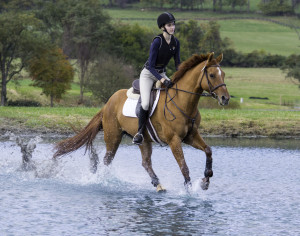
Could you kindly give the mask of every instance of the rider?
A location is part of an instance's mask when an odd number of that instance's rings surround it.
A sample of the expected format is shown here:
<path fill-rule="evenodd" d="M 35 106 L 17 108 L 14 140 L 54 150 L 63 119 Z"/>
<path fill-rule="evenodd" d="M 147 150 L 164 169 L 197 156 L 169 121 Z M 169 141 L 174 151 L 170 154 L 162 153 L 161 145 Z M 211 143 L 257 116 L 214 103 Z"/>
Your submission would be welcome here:
<path fill-rule="evenodd" d="M 150 97 L 150 93 L 154 82 L 160 80 L 168 89 L 174 85 L 165 74 L 167 65 L 172 57 L 174 58 L 176 70 L 177 70 L 180 63 L 180 47 L 179 40 L 173 36 L 175 32 L 175 17 L 170 13 L 164 11 L 157 19 L 158 28 L 162 30 L 162 34 L 155 37 L 152 42 L 150 49 L 149 57 L 142 70 L 140 76 L 140 81 L 141 107 L 138 115 L 139 121 L 138 132 L 133 139 L 133 143 L 140 145 L 143 141 L 143 132 L 145 128 L 148 115 L 149 103 Z"/>

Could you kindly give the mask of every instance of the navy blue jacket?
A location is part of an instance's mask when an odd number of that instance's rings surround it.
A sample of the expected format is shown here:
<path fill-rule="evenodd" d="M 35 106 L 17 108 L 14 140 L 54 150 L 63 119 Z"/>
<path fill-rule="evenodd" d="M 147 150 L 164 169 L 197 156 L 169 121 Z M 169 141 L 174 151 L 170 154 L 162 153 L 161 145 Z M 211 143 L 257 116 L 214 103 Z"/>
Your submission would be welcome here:
<path fill-rule="evenodd" d="M 165 68 L 169 62 L 172 57 L 174 58 L 176 70 L 177 70 L 180 63 L 180 45 L 179 40 L 172 35 L 170 44 L 167 43 L 163 35 L 161 34 L 157 36 L 156 36 L 153 41 L 151 45 L 150 50 L 149 57 L 145 65 L 145 66 L 158 80 L 162 79 L 162 77 L 159 73 L 158 71 L 165 71 Z"/>

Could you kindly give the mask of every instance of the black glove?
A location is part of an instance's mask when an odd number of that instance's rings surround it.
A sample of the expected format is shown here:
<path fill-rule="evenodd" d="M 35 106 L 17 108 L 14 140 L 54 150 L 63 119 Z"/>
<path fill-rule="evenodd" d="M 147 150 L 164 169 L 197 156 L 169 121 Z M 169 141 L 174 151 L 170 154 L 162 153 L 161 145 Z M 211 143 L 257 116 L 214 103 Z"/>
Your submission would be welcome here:
<path fill-rule="evenodd" d="M 165 81 L 163 83 L 167 88 L 171 88 L 174 84 L 172 81 L 165 79 Z"/>

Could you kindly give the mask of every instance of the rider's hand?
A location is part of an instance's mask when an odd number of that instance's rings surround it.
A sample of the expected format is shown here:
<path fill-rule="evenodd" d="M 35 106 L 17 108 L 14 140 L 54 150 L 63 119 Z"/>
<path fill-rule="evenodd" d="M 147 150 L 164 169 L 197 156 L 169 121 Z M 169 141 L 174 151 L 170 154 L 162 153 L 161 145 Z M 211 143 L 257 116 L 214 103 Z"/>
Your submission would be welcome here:
<path fill-rule="evenodd" d="M 163 82 L 163 83 L 167 88 L 171 88 L 174 84 L 172 81 L 165 79 Z"/>

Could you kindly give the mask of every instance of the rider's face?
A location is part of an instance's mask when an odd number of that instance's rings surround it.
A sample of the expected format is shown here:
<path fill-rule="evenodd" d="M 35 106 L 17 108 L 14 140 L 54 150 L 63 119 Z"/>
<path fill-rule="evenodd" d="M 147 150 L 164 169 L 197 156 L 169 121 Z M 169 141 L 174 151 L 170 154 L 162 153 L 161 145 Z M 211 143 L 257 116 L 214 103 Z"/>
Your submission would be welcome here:
<path fill-rule="evenodd" d="M 165 26 L 166 31 L 170 34 L 172 34 L 170 35 L 174 34 L 175 30 L 175 22 L 169 22 L 171 23 L 167 23 Z"/>

